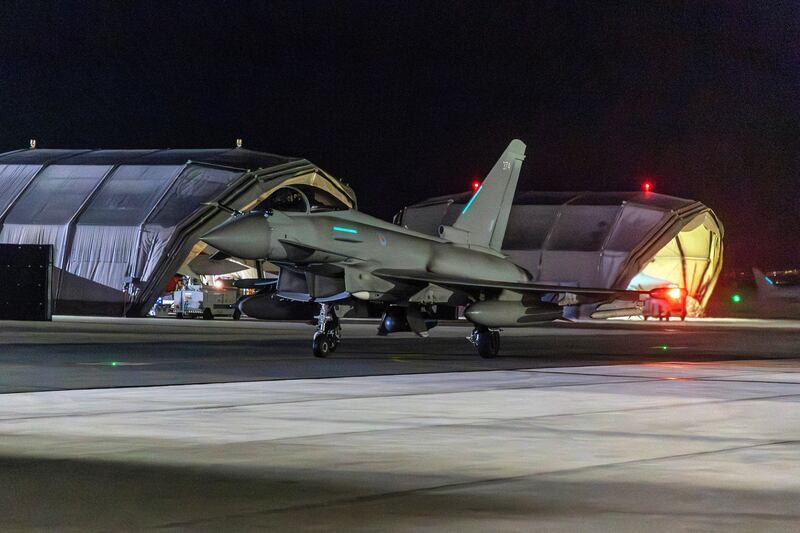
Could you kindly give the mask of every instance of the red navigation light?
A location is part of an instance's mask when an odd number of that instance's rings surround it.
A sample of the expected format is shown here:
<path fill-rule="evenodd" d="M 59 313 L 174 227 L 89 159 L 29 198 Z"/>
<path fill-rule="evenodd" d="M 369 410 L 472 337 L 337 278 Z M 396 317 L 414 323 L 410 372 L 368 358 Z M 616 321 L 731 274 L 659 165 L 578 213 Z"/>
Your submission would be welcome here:
<path fill-rule="evenodd" d="M 480 187 L 481 186 L 481 182 L 478 180 L 474 180 L 472 183 L 472 189 L 473 191 L 477 191 Z"/>
<path fill-rule="evenodd" d="M 648 193 L 653 192 L 654 186 L 653 182 L 651 180 L 647 180 L 642 183 L 642 188 L 645 193 Z"/>

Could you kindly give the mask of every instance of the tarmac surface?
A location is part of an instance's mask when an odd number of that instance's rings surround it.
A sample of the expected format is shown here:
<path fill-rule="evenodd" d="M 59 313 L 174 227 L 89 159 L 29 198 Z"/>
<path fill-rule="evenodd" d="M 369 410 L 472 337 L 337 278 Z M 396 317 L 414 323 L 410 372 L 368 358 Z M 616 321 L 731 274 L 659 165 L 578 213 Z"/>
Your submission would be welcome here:
<path fill-rule="evenodd" d="M 679 322 L 607 321 L 572 323 L 552 323 L 530 328 L 509 329 L 502 332 L 501 353 L 496 359 L 481 359 L 465 338 L 472 329 L 463 325 L 433 328 L 429 338 L 419 338 L 408 332 L 380 338 L 376 336 L 377 322 L 350 321 L 343 325 L 343 342 L 330 359 L 315 359 L 311 353 L 312 326 L 303 323 L 217 320 L 131 319 L 58 317 L 52 323 L 0 322 L 0 393 L 47 390 L 338 377 L 618 364 L 679 360 L 698 362 L 724 360 L 800 357 L 800 321 L 732 320 L 710 320 Z"/>
<path fill-rule="evenodd" d="M 295 530 L 374 531 L 686 530 L 797 531 L 800 519 L 800 321 L 712 320 L 662 323 L 617 321 L 557 324 L 504 332 L 500 358 L 481 360 L 464 338 L 470 330 L 462 326 L 437 327 L 429 338 L 374 336 L 375 324 L 347 323 L 341 349 L 324 361 L 310 355 L 311 326 L 290 323 L 60 318 L 51 323 L 0 322 L 0 517 L 0 530 Z"/>

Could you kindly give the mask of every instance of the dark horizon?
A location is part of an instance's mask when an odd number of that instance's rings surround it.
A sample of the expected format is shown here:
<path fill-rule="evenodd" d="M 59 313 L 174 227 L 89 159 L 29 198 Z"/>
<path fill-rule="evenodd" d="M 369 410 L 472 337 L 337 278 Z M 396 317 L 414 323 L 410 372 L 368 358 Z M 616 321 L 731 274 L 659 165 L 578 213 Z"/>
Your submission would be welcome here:
<path fill-rule="evenodd" d="M 44 148 L 94 148 L 233 147 L 235 138 L 243 138 L 246 148 L 306 158 L 354 187 L 362 210 L 386 218 L 410 202 L 468 189 L 471 181 L 488 170 L 511 138 L 521 138 L 529 147 L 519 186 L 521 190 L 637 190 L 645 177 L 654 181 L 656 192 L 699 200 L 714 209 L 724 223 L 727 266 L 781 268 L 800 265 L 798 178 L 800 167 L 800 6 L 790 2 L 599 6 L 594 3 L 435 3 L 314 2 L 262 3 L 173 2 L 166 6 L 153 3 L 6 3 L 0 26 L 0 125 L 0 151 L 24 148 L 32 137 Z"/>

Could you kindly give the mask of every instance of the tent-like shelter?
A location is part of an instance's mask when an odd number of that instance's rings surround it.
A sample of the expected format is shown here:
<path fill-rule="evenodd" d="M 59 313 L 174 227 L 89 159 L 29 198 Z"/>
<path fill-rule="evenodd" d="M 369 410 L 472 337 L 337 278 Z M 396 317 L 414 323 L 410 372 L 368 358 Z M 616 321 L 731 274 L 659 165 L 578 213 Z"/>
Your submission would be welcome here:
<path fill-rule="evenodd" d="M 649 289 L 665 285 L 685 287 L 689 294 L 687 306 L 690 315 L 702 315 L 721 269 L 723 226 L 711 209 L 699 202 L 648 192 L 571 193 L 519 192 L 515 198 L 503 245 L 503 252 L 531 273 L 534 281 L 586 287 Z M 464 194 L 435 198 L 405 208 L 396 216 L 396 222 L 416 231 L 436 235 L 440 225 L 453 223 L 471 195 Z M 606 308 L 613 315 L 613 309 Z"/>
<path fill-rule="evenodd" d="M 100 150 L 69 150 L 27 149 L 0 154 L 0 242 L 12 244 L 52 244 L 54 248 L 54 312 L 60 314 L 90 314 L 141 316 L 147 312 L 174 273 L 198 256 L 206 248 L 198 237 L 230 216 L 220 205 L 243 211 L 254 207 L 283 185 L 303 185 L 322 189 L 345 205 L 356 206 L 353 190 L 304 159 L 285 157 L 237 148 L 232 149 Z"/>

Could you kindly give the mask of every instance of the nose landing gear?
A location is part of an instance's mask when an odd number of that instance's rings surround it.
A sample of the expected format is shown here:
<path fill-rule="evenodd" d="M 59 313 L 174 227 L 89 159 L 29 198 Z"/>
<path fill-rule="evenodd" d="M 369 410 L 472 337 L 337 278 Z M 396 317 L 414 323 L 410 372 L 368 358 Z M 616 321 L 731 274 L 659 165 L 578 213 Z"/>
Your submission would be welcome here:
<path fill-rule="evenodd" d="M 490 329 L 484 326 L 478 326 L 473 331 L 471 335 L 467 338 L 477 349 L 479 355 L 484 358 L 493 358 L 499 353 L 500 343 L 500 332 L 496 329 Z"/>
<path fill-rule="evenodd" d="M 319 314 L 317 317 L 317 324 L 318 330 L 314 333 L 312 344 L 313 356 L 321 358 L 327 357 L 331 353 L 335 351 L 341 339 L 341 329 L 338 317 L 332 307 L 328 304 L 322 303 Z"/>

